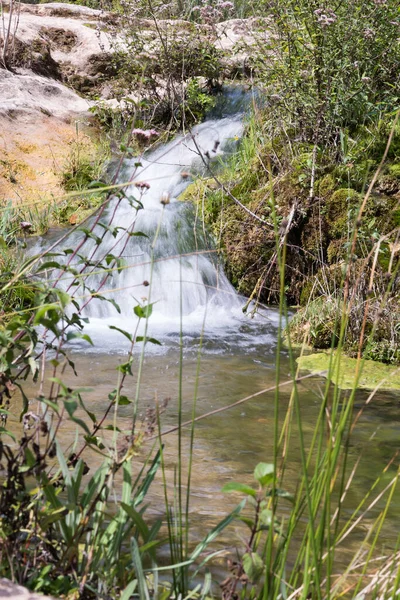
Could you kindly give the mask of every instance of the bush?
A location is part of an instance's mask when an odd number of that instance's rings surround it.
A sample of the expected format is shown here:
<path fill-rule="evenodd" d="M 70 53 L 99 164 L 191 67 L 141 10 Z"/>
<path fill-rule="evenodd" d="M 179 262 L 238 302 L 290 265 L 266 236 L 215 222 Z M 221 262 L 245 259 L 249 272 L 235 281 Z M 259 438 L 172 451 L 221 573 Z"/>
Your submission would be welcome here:
<path fill-rule="evenodd" d="M 263 7 L 272 16 L 270 45 L 266 52 L 261 50 L 256 57 L 256 65 L 263 83 L 268 87 L 272 111 L 296 128 L 297 135 L 319 143 L 337 143 L 341 129 L 347 128 L 351 131 L 360 124 L 376 119 L 384 112 L 393 111 L 398 105 L 399 74 L 398 67 L 400 57 L 398 0 L 357 0 L 353 2 L 335 3 L 329 1 L 321 7 L 306 0 L 274 0 L 263 3 Z"/>

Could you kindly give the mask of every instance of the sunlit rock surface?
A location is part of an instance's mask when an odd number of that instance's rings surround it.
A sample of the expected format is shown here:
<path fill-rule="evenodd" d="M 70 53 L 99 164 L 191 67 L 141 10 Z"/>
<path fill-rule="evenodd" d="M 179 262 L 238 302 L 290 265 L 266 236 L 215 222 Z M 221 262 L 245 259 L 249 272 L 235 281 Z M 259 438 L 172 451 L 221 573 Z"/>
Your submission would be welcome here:
<path fill-rule="evenodd" d="M 40 594 L 34 593 L 19 585 L 17 585 L 6 579 L 2 578 L 0 581 L 0 598 L 8 599 L 13 600 L 43 600 L 47 598 L 47 600 L 51 600 L 49 596 L 44 596 Z"/>

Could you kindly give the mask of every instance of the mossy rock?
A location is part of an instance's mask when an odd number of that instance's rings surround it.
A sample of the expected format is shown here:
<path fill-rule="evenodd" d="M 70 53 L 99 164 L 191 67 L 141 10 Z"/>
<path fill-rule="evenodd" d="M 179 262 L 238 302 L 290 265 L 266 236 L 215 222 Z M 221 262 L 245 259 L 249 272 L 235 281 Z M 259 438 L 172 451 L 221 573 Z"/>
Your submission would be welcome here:
<path fill-rule="evenodd" d="M 400 190 L 400 176 L 393 175 L 390 173 L 382 176 L 379 180 L 377 186 L 377 190 L 381 193 L 390 196 L 394 195 L 399 194 Z"/>
<path fill-rule="evenodd" d="M 324 256 L 326 246 L 329 240 L 328 236 L 326 220 L 325 220 L 320 211 L 319 206 L 315 205 L 310 209 L 301 234 L 301 246 L 313 257 L 315 261 L 320 261 L 321 255 Z"/>
<path fill-rule="evenodd" d="M 337 182 L 335 178 L 332 174 L 328 174 L 317 180 L 315 184 L 315 192 L 318 197 L 325 198 L 331 196 L 337 188 Z"/>
<path fill-rule="evenodd" d="M 343 188 L 335 191 L 326 201 L 326 218 L 328 223 L 329 231 L 331 239 L 340 238 L 344 237 L 347 234 L 349 225 L 349 212 L 353 213 L 353 220 L 356 213 L 356 211 L 360 205 L 363 197 L 355 190 L 347 188 Z"/>
<path fill-rule="evenodd" d="M 398 368 L 370 360 L 365 360 L 360 362 L 355 358 L 350 358 L 341 353 L 320 352 L 299 357 L 297 361 L 300 369 L 308 371 L 316 375 L 321 375 L 330 379 L 330 381 L 342 389 L 353 389 L 357 383 L 357 388 L 366 389 L 374 389 L 379 385 L 379 389 L 396 390 L 400 390 L 400 371 Z M 357 371 L 360 370 L 360 374 L 357 381 Z"/>
<path fill-rule="evenodd" d="M 28 43 L 16 37 L 13 42 L 13 51 L 10 58 L 11 63 L 13 66 L 31 69 L 36 74 L 55 79 L 61 79 L 61 73 L 58 63 L 52 57 L 50 51 L 50 44 L 46 41 L 40 38 L 34 39 Z"/>
<path fill-rule="evenodd" d="M 103 199 L 101 195 L 97 194 L 92 195 L 79 198 L 74 198 L 72 201 L 70 200 L 60 207 L 58 214 L 58 220 L 61 225 L 74 225 L 81 222 L 86 218 L 91 215 L 94 209 L 100 206 Z"/>

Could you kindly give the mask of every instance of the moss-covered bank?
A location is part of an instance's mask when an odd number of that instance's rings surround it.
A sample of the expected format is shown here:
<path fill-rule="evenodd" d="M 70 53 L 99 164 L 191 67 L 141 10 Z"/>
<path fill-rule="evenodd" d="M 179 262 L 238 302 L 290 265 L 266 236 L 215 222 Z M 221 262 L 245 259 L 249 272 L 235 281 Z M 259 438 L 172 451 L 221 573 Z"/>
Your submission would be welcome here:
<path fill-rule="evenodd" d="M 279 300 L 279 271 L 276 250 L 286 236 L 285 289 L 289 304 L 303 306 L 288 329 L 294 341 L 303 342 L 305 327 L 308 332 L 308 342 L 318 348 L 327 348 L 338 343 L 337 320 L 344 294 L 350 302 L 344 347 L 351 354 L 357 354 L 360 343 L 366 357 L 395 363 L 400 361 L 400 306 L 398 297 L 400 250 L 399 240 L 400 222 L 400 125 L 396 129 L 387 159 L 372 193 L 365 204 L 361 220 L 358 215 L 367 187 L 379 165 L 391 127 L 390 117 L 368 127 L 359 127 L 354 133 L 351 154 L 330 150 L 325 151 L 299 140 L 277 136 L 267 141 L 264 131 L 267 118 L 263 116 L 252 120 L 240 150 L 218 176 L 223 188 L 211 177 L 194 183 L 185 193 L 184 199 L 194 201 L 214 233 L 225 258 L 227 275 L 240 292 L 267 304 Z M 234 201 L 233 196 L 255 215 L 253 217 Z"/>

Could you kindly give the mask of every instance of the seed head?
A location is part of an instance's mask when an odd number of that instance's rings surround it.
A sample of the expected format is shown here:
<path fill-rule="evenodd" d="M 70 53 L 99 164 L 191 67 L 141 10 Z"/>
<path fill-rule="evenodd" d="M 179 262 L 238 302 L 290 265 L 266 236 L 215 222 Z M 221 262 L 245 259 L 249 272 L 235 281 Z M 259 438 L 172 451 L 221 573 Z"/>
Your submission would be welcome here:
<path fill-rule="evenodd" d="M 162 194 L 161 198 L 160 203 L 165 206 L 166 205 L 170 203 L 170 196 L 169 192 L 165 191 Z"/>

